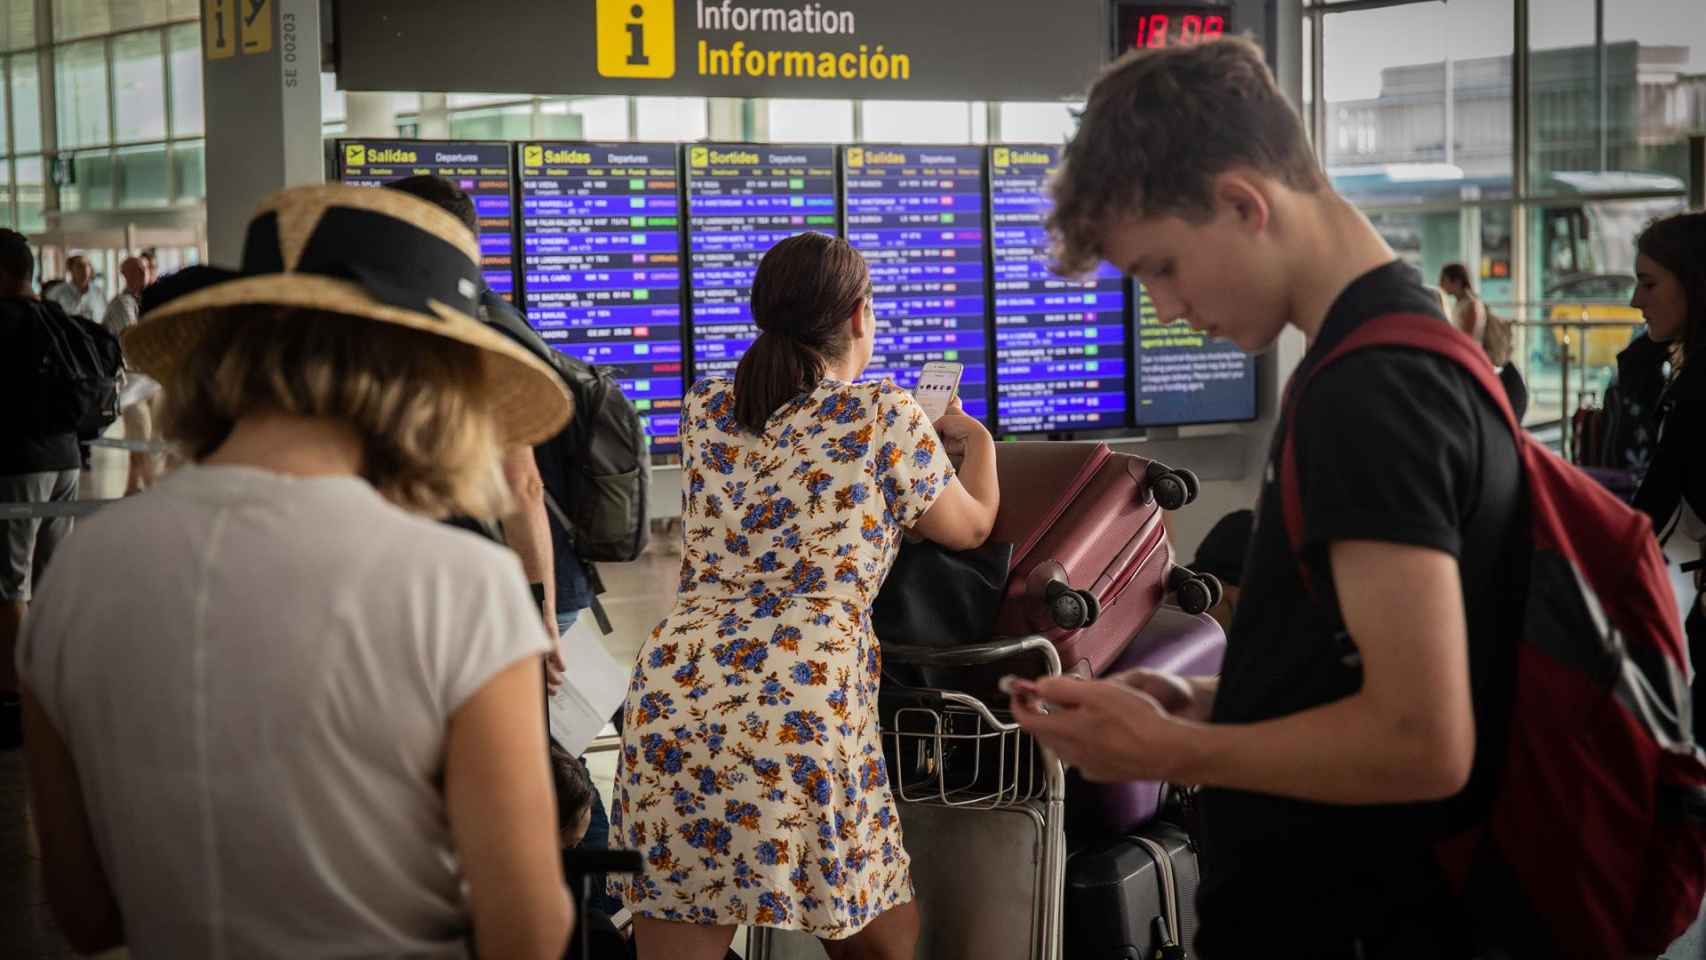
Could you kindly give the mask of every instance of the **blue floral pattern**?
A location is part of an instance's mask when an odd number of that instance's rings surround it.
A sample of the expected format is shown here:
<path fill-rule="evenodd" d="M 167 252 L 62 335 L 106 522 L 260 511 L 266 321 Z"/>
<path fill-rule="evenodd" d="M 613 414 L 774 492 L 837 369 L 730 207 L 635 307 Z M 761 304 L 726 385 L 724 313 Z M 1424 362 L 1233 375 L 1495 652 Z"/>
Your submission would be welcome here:
<path fill-rule="evenodd" d="M 777 411 L 761 438 L 747 433 L 733 420 L 732 383 L 713 377 L 690 390 L 683 406 L 683 558 L 675 607 L 642 648 L 631 681 L 611 814 L 614 836 L 647 856 L 645 875 L 611 880 L 611 890 L 639 916 L 704 924 L 748 924 L 800 930 L 825 938 L 842 939 L 913 896 L 909 868 L 878 737 L 876 707 L 881 660 L 867 613 L 901 542 L 902 531 L 926 511 L 952 477 L 952 469 L 919 405 L 891 382 L 826 382 Z"/>

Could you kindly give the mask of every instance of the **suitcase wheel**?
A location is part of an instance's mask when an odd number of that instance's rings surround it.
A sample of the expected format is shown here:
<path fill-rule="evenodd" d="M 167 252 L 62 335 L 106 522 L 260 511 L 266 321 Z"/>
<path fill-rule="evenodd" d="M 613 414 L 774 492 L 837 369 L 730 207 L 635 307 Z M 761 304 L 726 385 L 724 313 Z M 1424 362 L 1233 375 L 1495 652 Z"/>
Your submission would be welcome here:
<path fill-rule="evenodd" d="M 1176 471 L 1157 461 L 1151 462 L 1146 471 L 1146 478 L 1150 491 L 1156 502 L 1163 510 L 1178 511 L 1195 499 L 1195 493 L 1200 491 L 1200 483 L 1195 476 L 1188 471 Z"/>
<path fill-rule="evenodd" d="M 1188 489 L 1188 495 L 1187 504 L 1193 503 L 1200 497 L 1201 485 L 1199 478 L 1193 471 L 1184 468 L 1175 471 L 1184 481 Z"/>
<path fill-rule="evenodd" d="M 1225 596 L 1223 583 L 1214 575 L 1205 573 L 1197 576 L 1209 586 L 1211 594 L 1210 608 L 1217 606 L 1221 603 Z"/>
<path fill-rule="evenodd" d="M 1046 592 L 1050 615 L 1055 624 L 1062 629 L 1075 630 L 1092 625 L 1100 616 L 1100 605 L 1095 596 L 1087 591 L 1073 589 L 1062 581 L 1054 580 L 1049 583 Z"/>
<path fill-rule="evenodd" d="M 1215 605 L 1215 596 L 1218 591 L 1205 579 L 1194 576 L 1182 582 L 1177 589 L 1177 597 L 1179 605 L 1185 612 L 1194 616 L 1204 613 Z"/>

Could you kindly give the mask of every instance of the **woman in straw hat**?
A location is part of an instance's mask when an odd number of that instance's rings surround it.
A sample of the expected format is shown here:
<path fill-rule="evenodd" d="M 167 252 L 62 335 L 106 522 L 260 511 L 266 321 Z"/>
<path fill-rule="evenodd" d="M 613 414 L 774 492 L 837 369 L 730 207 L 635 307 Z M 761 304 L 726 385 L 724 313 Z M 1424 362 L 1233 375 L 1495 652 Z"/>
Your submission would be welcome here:
<path fill-rule="evenodd" d="M 547 367 L 474 319 L 479 253 L 473 236 L 441 210 L 394 192 L 330 186 L 289 189 L 266 202 L 250 225 L 240 272 L 206 272 L 124 335 L 128 357 L 166 387 L 165 432 L 192 463 L 147 493 L 100 512 L 65 546 L 33 609 L 19 646 L 35 815 L 49 900 L 73 947 L 87 951 L 126 943 L 135 957 L 465 956 L 557 957 L 573 916 L 560 875 L 540 690 L 547 639 L 513 554 L 428 518 L 452 511 L 491 517 L 507 497 L 496 461 L 500 442 L 530 443 L 559 429 L 570 413 L 568 397 Z"/>

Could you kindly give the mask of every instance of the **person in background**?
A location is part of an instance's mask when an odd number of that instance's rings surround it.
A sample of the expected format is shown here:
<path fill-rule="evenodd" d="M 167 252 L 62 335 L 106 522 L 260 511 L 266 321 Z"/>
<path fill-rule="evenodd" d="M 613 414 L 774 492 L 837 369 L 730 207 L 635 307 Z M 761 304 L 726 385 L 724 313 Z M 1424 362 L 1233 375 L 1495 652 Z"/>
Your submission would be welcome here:
<path fill-rule="evenodd" d="M 1243 580 L 1243 570 L 1253 531 L 1254 511 L 1245 509 L 1232 512 L 1221 518 L 1204 538 L 1190 567 L 1194 572 L 1210 574 L 1221 580 L 1224 590 L 1222 602 L 1207 612 L 1226 630 L 1230 630 L 1237 608 Z"/>
<path fill-rule="evenodd" d="M 116 335 L 121 335 L 138 321 L 142 293 L 150 283 L 146 262 L 139 257 L 131 256 L 121 261 L 120 272 L 124 287 L 108 305 L 101 322 Z"/>
<path fill-rule="evenodd" d="M 545 491 L 567 474 L 557 446 L 549 443 L 533 448 L 515 448 L 505 452 L 505 472 L 520 501 L 516 513 L 504 519 L 501 527 L 507 543 L 519 553 L 529 577 L 543 583 L 547 618 L 560 637 L 567 637 L 582 611 L 592 605 L 593 591 L 585 566 L 575 552 L 571 535 L 550 519 L 544 504 Z M 425 199 L 457 217 L 469 230 L 478 234 L 477 212 L 473 198 L 450 181 L 429 174 L 394 181 L 386 186 Z M 486 285 L 480 294 L 483 316 L 493 328 L 510 336 L 532 329 L 517 309 Z M 609 842 L 609 820 L 604 802 L 594 787 L 588 831 L 584 841 L 589 848 L 606 849 Z M 621 905 L 598 884 L 591 905 L 608 914 L 616 913 Z M 559 652 L 548 665 L 554 681 L 568 666 Z M 551 491 L 561 504 L 569 494 L 562 488 Z M 530 349 L 552 349 L 539 342 L 519 344 Z M 549 473 L 541 471 L 541 463 L 548 467 Z"/>
<path fill-rule="evenodd" d="M 1440 288 L 1457 300 L 1457 309 L 1452 313 L 1454 325 L 1481 346 L 1496 369 L 1518 423 L 1524 419 L 1529 400 L 1526 384 L 1510 355 L 1510 331 L 1508 323 L 1495 316 L 1473 288 L 1467 268 L 1458 262 L 1443 266 L 1440 277 Z"/>
<path fill-rule="evenodd" d="M 1658 430 L 1653 456 L 1632 503 L 1650 517 L 1671 568 L 1696 673 L 1693 682 L 1694 724 L 1697 738 L 1706 733 L 1706 683 L 1699 672 L 1706 663 L 1706 617 L 1701 590 L 1704 575 L 1700 568 L 1706 539 L 1706 427 L 1706 213 L 1686 213 L 1656 221 L 1637 237 L 1636 286 L 1630 305 L 1640 310 L 1647 325 L 1647 338 L 1667 350 L 1672 370 L 1658 404 Z"/>
<path fill-rule="evenodd" d="M 989 535 L 999 503 L 992 437 L 955 405 L 933 428 L 916 399 L 889 380 L 859 382 L 874 351 L 876 328 L 870 274 L 864 259 L 843 240 L 808 232 L 781 240 L 762 257 L 752 283 L 750 308 L 760 334 L 740 359 L 734 378 L 706 378 L 689 390 L 682 405 L 682 477 L 687 535 L 675 607 L 641 648 L 626 702 L 611 817 L 614 835 L 649 855 L 648 873 L 610 881 L 634 915 L 640 960 L 721 960 L 738 924 L 799 930 L 818 937 L 831 957 L 912 958 L 919 928 L 907 856 L 878 738 L 879 649 L 870 628 L 870 607 L 907 530 L 956 550 L 975 548 Z M 949 455 L 964 455 L 957 473 Z"/>
<path fill-rule="evenodd" d="M 30 414 L 34 399 L 28 395 L 36 373 L 31 362 L 45 352 L 42 324 L 69 322 L 57 305 L 37 299 L 30 291 L 36 263 L 27 239 L 16 231 L 0 229 L 0 345 L 0 408 L 8 413 L 0 422 L 0 504 L 65 504 L 78 498 L 81 458 L 75 432 L 44 431 Z M 16 642 L 32 597 L 36 571 L 44 569 L 75 525 L 71 515 L 0 519 L 0 749 L 16 749 L 21 742 L 20 705 L 14 655 Z"/>
<path fill-rule="evenodd" d="M 151 280 L 146 261 L 133 255 L 121 262 L 120 273 L 124 287 L 108 306 L 102 324 L 115 335 L 121 335 L 139 320 L 141 296 Z M 149 442 L 153 440 L 152 396 L 144 397 L 139 394 L 122 408 L 125 438 L 132 441 Z M 126 495 L 139 492 L 154 483 L 156 458 L 148 451 L 130 450 Z M 133 371 L 131 376 L 136 379 L 142 376 L 139 371 Z"/>
<path fill-rule="evenodd" d="M 1454 324 L 1464 333 L 1485 347 L 1488 318 L 1486 305 L 1474 289 L 1467 269 L 1461 263 L 1449 263 L 1442 268 L 1438 287 L 1455 300 L 1456 308 L 1452 315 Z"/>
<path fill-rule="evenodd" d="M 79 316 L 98 322 L 105 316 L 106 304 L 94 283 L 95 271 L 86 255 L 74 254 L 67 261 L 65 282 L 52 291 L 53 298 L 68 315 Z"/>
<path fill-rule="evenodd" d="M 1221 675 L 1184 677 L 1143 671 L 1110 681 L 1065 677 L 1010 681 L 1017 721 L 1091 781 L 1157 780 L 1202 785 L 1197 953 L 1210 960 L 1294 953 L 1316 958 L 1467 958 L 1476 956 L 1466 905 L 1453 895 L 1434 858 L 1432 841 L 1487 806 L 1515 693 L 1510 636 L 1525 592 L 1519 578 L 1528 544 L 1520 460 L 1505 417 L 1468 372 L 1442 356 L 1406 349 L 1361 349 L 1325 369 L 1316 365 L 1367 323 L 1386 314 L 1436 316 L 1438 300 L 1357 208 L 1333 190 L 1303 127 L 1254 42 L 1230 37 L 1192 46 L 1131 52 L 1103 70 L 1054 179 L 1049 227 L 1063 274 L 1084 275 L 1106 260 L 1141 282 L 1163 318 L 1260 353 L 1293 327 L 1309 342 L 1292 383 L 1309 382 L 1276 427 L 1296 451 L 1296 490 L 1282 492 L 1278 453 L 1260 468 L 1259 510 Z M 1300 506 L 1300 549 L 1294 552 L 1282 511 L 1289 495 Z M 1516 895 L 1488 883 L 1488 898 Z"/>
<path fill-rule="evenodd" d="M 516 445 L 503 450 L 503 469 L 515 499 L 515 508 L 499 520 L 500 537 L 520 558 L 528 580 L 540 602 L 542 617 L 553 636 L 559 636 L 564 628 L 560 626 L 558 555 L 554 548 L 552 525 L 544 503 L 544 485 L 532 446 Z M 477 213 L 471 196 L 446 179 L 423 174 L 388 183 L 385 188 L 420 198 L 453 215 L 469 232 L 478 237 Z M 492 292 L 482 276 L 478 282 L 478 296 L 482 320 L 501 298 Z M 561 683 L 564 665 L 559 653 L 554 651 L 547 661 L 547 680 L 553 689 Z"/>
<path fill-rule="evenodd" d="M 541 695 L 541 659 L 551 646 L 512 552 L 431 519 L 451 511 L 493 517 L 507 508 L 498 450 L 560 430 L 571 404 L 551 370 L 477 321 L 478 244 L 462 225 L 432 206 L 394 192 L 332 185 L 292 188 L 268 198 L 250 225 L 241 272 L 191 275 L 123 337 L 129 360 L 165 386 L 165 431 L 193 461 L 144 494 L 104 508 L 66 543 L 32 607 L 18 647 L 30 788 L 46 892 L 60 929 L 79 953 L 127 946 L 132 957 L 470 956 L 556 960 L 573 921 L 559 862 Z"/>

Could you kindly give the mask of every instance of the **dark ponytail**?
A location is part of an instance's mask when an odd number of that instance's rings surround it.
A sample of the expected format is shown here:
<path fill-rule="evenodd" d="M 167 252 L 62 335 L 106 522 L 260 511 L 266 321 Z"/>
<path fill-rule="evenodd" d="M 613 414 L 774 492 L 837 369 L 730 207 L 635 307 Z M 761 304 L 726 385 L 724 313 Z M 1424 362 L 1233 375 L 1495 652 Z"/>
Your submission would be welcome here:
<path fill-rule="evenodd" d="M 1469 272 L 1462 263 L 1448 263 L 1441 269 L 1441 279 L 1457 283 L 1467 290 L 1473 289 Z"/>
<path fill-rule="evenodd" d="M 1636 239 L 1638 253 L 1644 254 L 1674 275 L 1685 291 L 1685 318 L 1675 344 L 1679 368 L 1692 362 L 1697 364 L 1706 353 L 1706 211 L 1675 215 L 1650 223 Z"/>
<path fill-rule="evenodd" d="M 828 364 L 844 356 L 852 340 L 847 320 L 870 294 L 869 271 L 862 257 L 843 240 L 816 233 L 804 233 L 779 241 L 761 259 L 751 289 L 751 313 L 761 333 L 739 362 L 734 383 L 736 421 L 749 432 L 760 436 L 776 411 L 791 400 L 814 389 L 823 378 Z"/>

